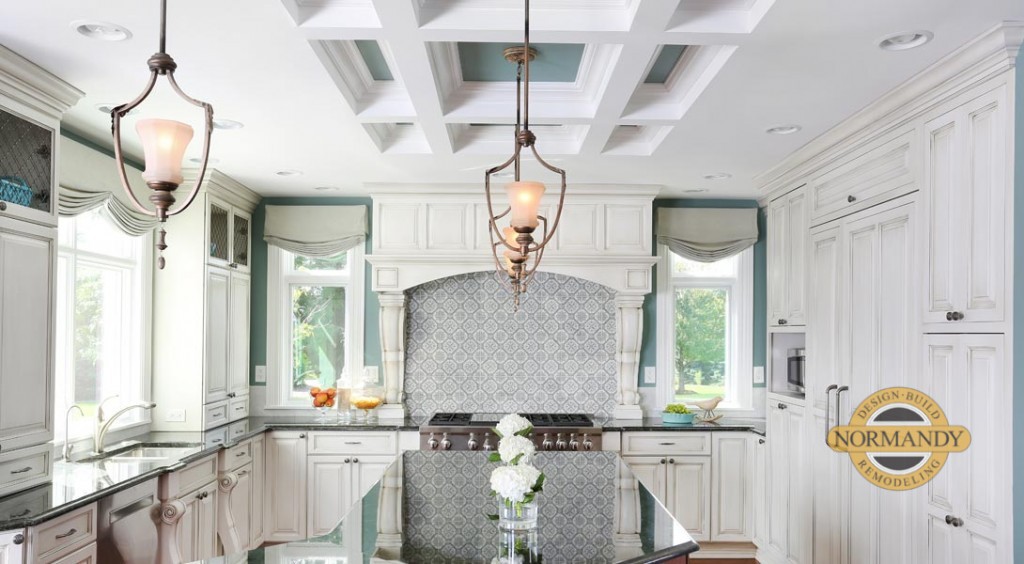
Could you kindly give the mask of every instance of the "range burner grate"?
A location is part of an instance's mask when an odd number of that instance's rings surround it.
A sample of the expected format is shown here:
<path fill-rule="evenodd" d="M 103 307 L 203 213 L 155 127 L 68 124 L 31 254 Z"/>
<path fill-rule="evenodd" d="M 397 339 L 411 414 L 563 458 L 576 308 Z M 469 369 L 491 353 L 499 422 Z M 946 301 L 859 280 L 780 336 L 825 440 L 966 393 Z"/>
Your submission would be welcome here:
<path fill-rule="evenodd" d="M 537 413 L 526 413 L 522 415 L 532 423 L 534 427 L 588 427 L 593 426 L 593 421 L 587 414 L 559 414 Z M 501 415 L 491 414 L 454 413 L 441 412 L 433 415 L 428 424 L 434 426 L 458 426 L 481 425 L 495 425 Z"/>

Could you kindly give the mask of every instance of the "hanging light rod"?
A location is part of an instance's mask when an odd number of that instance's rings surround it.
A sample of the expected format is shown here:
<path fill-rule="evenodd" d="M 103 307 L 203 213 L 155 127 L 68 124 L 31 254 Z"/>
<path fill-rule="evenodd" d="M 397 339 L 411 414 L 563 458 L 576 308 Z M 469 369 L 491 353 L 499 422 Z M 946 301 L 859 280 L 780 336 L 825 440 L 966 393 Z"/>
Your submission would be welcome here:
<path fill-rule="evenodd" d="M 210 141 L 213 128 L 213 107 L 209 104 L 185 95 L 173 76 L 178 65 L 166 51 L 166 0 L 160 0 L 160 31 L 158 51 L 147 60 L 150 77 L 141 94 L 130 102 L 115 107 L 110 111 L 115 157 L 121 182 L 133 205 L 139 212 L 152 217 L 163 223 L 170 217 L 183 212 L 194 201 L 204 178 L 209 158 Z M 127 177 L 121 141 L 121 119 L 144 101 L 152 91 L 159 76 L 165 76 L 175 93 L 190 104 L 202 108 L 205 114 L 205 129 L 204 142 L 198 175 L 184 202 L 172 210 L 176 200 L 173 194 L 183 181 L 181 168 L 185 151 L 193 136 L 193 128 L 187 124 L 172 120 L 160 119 L 145 119 L 138 122 L 136 128 L 142 142 L 145 161 L 145 169 L 142 176 L 151 192 L 148 198 L 153 205 L 153 210 L 144 206 L 134 192 Z M 161 252 L 166 248 L 166 231 L 161 227 L 157 247 Z M 161 255 L 158 260 L 158 268 L 164 268 L 165 260 Z"/>
<path fill-rule="evenodd" d="M 516 117 L 514 137 L 514 153 L 504 163 L 488 169 L 485 174 L 485 193 L 490 219 L 488 228 L 496 272 L 513 293 L 513 310 L 518 310 L 521 294 L 525 292 L 542 260 L 544 251 L 557 229 L 562 211 L 567 184 L 565 171 L 546 162 L 536 150 L 536 135 L 529 129 L 529 95 L 530 63 L 539 53 L 530 46 L 530 0 L 524 0 L 524 45 L 505 48 L 504 59 L 516 64 Z M 528 148 L 537 162 L 560 177 L 560 194 L 554 218 L 549 230 L 548 219 L 539 214 L 540 202 L 547 188 L 543 183 L 521 179 L 521 161 L 523 148 Z M 509 205 L 500 214 L 494 211 L 491 189 L 491 176 L 505 176 L 500 172 L 509 167 L 513 168 L 513 181 L 506 186 Z M 543 224 L 541 239 L 537 241 L 533 235 L 537 228 Z M 499 227 L 499 222 L 508 216 L 508 226 Z"/>

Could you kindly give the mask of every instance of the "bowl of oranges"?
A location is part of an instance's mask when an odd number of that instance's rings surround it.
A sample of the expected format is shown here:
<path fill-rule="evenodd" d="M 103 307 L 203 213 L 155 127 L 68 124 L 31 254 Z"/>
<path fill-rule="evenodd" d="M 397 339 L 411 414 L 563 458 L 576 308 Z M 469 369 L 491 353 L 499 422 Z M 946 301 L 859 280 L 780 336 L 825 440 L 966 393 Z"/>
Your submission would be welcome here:
<path fill-rule="evenodd" d="M 312 398 L 313 407 L 319 410 L 321 420 L 326 420 L 328 411 L 335 406 L 337 391 L 334 387 L 328 388 L 314 387 L 310 389 L 310 394 Z"/>

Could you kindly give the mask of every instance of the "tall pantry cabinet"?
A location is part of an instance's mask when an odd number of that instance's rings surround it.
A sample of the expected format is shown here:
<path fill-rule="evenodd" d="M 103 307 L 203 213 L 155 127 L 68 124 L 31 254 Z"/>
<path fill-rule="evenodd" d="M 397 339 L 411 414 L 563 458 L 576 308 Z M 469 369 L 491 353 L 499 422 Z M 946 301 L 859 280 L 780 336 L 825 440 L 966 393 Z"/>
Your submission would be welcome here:
<path fill-rule="evenodd" d="M 51 480 L 51 445 L 46 444 L 53 438 L 55 363 L 55 341 L 58 192 L 59 134 L 61 116 L 84 94 L 0 44 L 0 391 L 0 469 L 0 496 L 20 491 Z"/>
<path fill-rule="evenodd" d="M 155 409 L 153 426 L 155 430 L 192 431 L 209 429 L 248 416 L 251 214 L 260 199 L 254 192 L 216 170 L 208 172 L 198 197 L 189 208 L 166 224 L 165 269 L 156 269 L 154 277 L 154 397 L 160 398 Z"/>

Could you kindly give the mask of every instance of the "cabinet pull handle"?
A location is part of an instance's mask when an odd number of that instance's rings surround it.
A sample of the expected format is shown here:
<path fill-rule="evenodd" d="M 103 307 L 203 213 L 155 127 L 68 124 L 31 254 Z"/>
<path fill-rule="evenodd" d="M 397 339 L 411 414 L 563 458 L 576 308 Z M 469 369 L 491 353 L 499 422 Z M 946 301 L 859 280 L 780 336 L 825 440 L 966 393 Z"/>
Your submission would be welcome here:
<path fill-rule="evenodd" d="M 247 475 L 249 472 L 248 470 L 244 470 L 237 473 L 236 476 L 240 476 L 239 477 Z"/>
<path fill-rule="evenodd" d="M 232 398 L 236 397 L 236 393 L 234 392 L 231 392 L 227 393 L 227 395 L 228 398 Z"/>
<path fill-rule="evenodd" d="M 245 408 L 244 404 L 239 406 L 236 406 L 235 411 L 243 411 Z"/>
<path fill-rule="evenodd" d="M 765 440 L 764 438 L 760 438 L 759 440 L 758 438 L 758 444 L 765 444 Z"/>
<path fill-rule="evenodd" d="M 778 409 L 783 410 L 787 409 L 788 407 L 789 406 L 782 402 L 779 402 L 777 406 Z"/>
<path fill-rule="evenodd" d="M 237 453 L 236 452 L 236 457 L 240 457 L 245 456 L 248 454 L 246 451 L 241 451 Z"/>
<path fill-rule="evenodd" d="M 7 202 L 3 201 L 0 201 L 0 211 L 6 211 L 7 209 Z"/>
<path fill-rule="evenodd" d="M 788 320 L 781 318 L 779 319 L 778 320 L 778 325 L 786 325 Z"/>
<path fill-rule="evenodd" d="M 76 528 L 72 528 L 66 532 L 62 534 L 55 535 L 55 539 L 63 539 L 71 536 L 77 533 L 78 532 Z"/>
<path fill-rule="evenodd" d="M 831 392 L 839 387 L 835 384 L 830 384 L 826 389 L 826 407 L 825 411 L 826 417 L 826 444 L 831 427 L 831 417 L 830 410 Z M 837 425 L 839 424 L 837 419 Z"/>
<path fill-rule="evenodd" d="M 848 203 L 852 203 L 856 201 L 857 199 L 855 196 L 851 195 L 849 195 L 847 199 Z"/>
<path fill-rule="evenodd" d="M 9 518 L 14 519 L 22 517 L 27 515 L 31 513 L 31 509 L 27 508 L 22 511 L 18 513 L 9 515 Z"/>
<path fill-rule="evenodd" d="M 658 444 L 661 446 L 675 446 L 676 443 L 674 442 L 662 442 Z"/>
<path fill-rule="evenodd" d="M 223 442 L 223 439 L 217 438 L 219 439 L 212 439 L 211 442 L 213 444 L 218 444 Z"/>
<path fill-rule="evenodd" d="M 26 467 L 17 470 L 13 470 L 9 472 L 12 474 L 20 474 L 28 472 L 33 469 L 30 465 Z"/>
<path fill-rule="evenodd" d="M 360 441 L 345 441 L 344 444 L 349 445 L 359 445 L 363 443 Z"/>
<path fill-rule="evenodd" d="M 839 425 L 841 424 L 841 394 L 849 390 L 848 386 L 844 386 L 837 387 L 836 396 L 836 403 L 835 407 L 836 419 L 836 424 Z"/>

